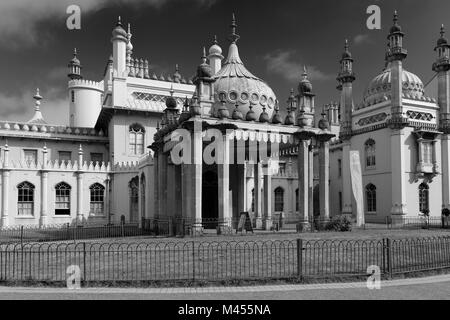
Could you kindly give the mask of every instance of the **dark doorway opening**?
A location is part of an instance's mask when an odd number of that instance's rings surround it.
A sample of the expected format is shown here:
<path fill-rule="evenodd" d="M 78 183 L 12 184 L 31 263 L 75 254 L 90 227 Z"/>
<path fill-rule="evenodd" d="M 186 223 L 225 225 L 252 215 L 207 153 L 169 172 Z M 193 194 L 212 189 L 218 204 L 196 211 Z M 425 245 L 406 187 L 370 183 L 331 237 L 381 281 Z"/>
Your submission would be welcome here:
<path fill-rule="evenodd" d="M 215 229 L 218 224 L 218 177 L 216 172 L 209 170 L 203 173 L 202 182 L 202 217 L 203 227 L 206 229 Z"/>

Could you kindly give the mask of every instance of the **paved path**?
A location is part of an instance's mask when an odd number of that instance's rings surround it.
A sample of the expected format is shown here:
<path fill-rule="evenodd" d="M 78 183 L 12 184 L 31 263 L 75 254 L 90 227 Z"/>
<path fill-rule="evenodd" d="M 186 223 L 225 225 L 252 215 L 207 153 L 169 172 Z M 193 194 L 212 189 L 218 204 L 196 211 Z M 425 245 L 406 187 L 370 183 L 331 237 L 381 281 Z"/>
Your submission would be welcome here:
<path fill-rule="evenodd" d="M 250 286 L 242 287 L 217 287 L 195 288 L 143 288 L 139 289 L 127 288 L 89 288 L 77 290 L 73 290 L 54 288 L 0 287 L 0 299 L 87 299 L 91 300 L 100 299 L 184 299 L 191 300 L 200 299 L 227 300 L 240 299 L 244 300 L 251 299 L 262 300 L 293 299 L 297 300 L 304 299 L 446 299 L 450 299 L 450 275 L 442 275 L 422 278 L 406 279 L 387 281 L 382 281 L 380 289 L 368 290 L 365 282 L 325 284 L 289 285 Z"/>

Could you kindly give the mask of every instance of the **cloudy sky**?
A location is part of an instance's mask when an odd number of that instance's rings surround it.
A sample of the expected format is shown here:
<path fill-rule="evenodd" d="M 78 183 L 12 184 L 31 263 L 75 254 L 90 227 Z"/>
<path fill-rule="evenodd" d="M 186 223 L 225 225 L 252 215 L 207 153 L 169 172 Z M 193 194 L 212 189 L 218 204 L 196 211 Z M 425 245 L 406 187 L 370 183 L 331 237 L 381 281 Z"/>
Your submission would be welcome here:
<path fill-rule="evenodd" d="M 231 14 L 235 11 L 238 25 L 240 55 L 248 69 L 269 83 L 282 103 L 288 98 L 290 88 L 296 88 L 303 65 L 307 65 L 317 98 L 316 106 L 338 99 L 335 79 L 339 67 L 338 62 L 343 49 L 344 39 L 348 38 L 355 61 L 354 70 L 358 76 L 354 84 L 356 103 L 360 101 L 363 92 L 372 78 L 380 72 L 384 64 L 384 55 L 388 30 L 392 24 L 392 12 L 397 8 L 401 25 L 406 33 L 405 45 L 409 52 L 405 65 L 406 69 L 417 74 L 425 84 L 434 76 L 430 66 L 436 57 L 433 50 L 441 23 L 450 26 L 450 0 L 421 1 L 417 0 L 327 0 L 126 0 L 0 0 L 0 107 L 0 120 L 28 120 L 33 114 L 33 95 L 36 87 L 40 87 L 43 97 L 42 110 L 49 123 L 68 123 L 66 98 L 67 74 L 66 68 L 74 47 L 78 49 L 85 78 L 100 81 L 107 60 L 112 49 L 109 37 L 119 14 L 124 22 L 132 24 L 134 56 L 148 59 L 155 74 L 171 74 L 177 62 L 184 77 L 191 77 L 200 60 L 202 46 L 209 47 L 215 34 L 226 55 Z M 81 30 L 66 29 L 67 7 L 72 4 L 80 5 L 82 11 Z M 381 7 L 381 30 L 368 30 L 366 8 L 373 3 Z M 433 81 L 427 88 L 428 94 L 435 95 L 436 87 Z"/>

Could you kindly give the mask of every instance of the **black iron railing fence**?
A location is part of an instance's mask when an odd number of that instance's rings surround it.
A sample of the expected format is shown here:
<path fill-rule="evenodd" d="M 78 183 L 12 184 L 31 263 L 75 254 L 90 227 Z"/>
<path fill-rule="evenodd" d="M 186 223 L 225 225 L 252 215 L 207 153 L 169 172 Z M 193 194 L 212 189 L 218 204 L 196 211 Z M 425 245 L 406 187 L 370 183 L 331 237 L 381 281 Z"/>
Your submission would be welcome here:
<path fill-rule="evenodd" d="M 382 275 L 450 268 L 450 236 L 412 239 L 347 240 L 319 240 L 249 241 L 245 242 L 231 241 L 187 241 L 120 243 L 38 243 L 6 244 L 0 245 L 0 281 L 34 281 L 65 282 L 67 278 L 67 269 L 71 264 L 80 267 L 82 281 L 87 282 L 103 281 L 107 282 L 120 281 L 136 282 L 141 281 L 167 281 L 200 280 L 212 281 L 227 280 L 278 279 L 320 277 L 355 276 L 366 275 L 368 266 L 378 266 Z"/>

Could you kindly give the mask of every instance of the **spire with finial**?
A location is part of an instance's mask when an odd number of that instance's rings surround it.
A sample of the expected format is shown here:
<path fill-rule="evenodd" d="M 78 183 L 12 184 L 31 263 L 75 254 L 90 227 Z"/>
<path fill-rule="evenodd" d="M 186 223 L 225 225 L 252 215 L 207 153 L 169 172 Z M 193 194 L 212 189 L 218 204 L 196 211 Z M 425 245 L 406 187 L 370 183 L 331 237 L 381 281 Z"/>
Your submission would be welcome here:
<path fill-rule="evenodd" d="M 232 115 L 232 119 L 237 120 L 243 120 L 243 115 L 241 111 L 239 109 L 239 105 L 237 101 L 236 101 L 235 105 L 235 109 L 233 111 Z"/>
<path fill-rule="evenodd" d="M 182 78 L 181 74 L 179 72 L 179 66 L 177 63 L 175 66 L 175 73 L 173 75 L 173 81 L 177 83 L 180 83 Z"/>
<path fill-rule="evenodd" d="M 44 124 L 46 123 L 40 110 L 41 100 L 44 98 L 40 95 L 39 88 L 36 89 L 36 93 L 33 97 L 33 98 L 35 101 L 35 112 L 33 117 L 28 123 L 40 124 Z"/>
<path fill-rule="evenodd" d="M 133 48 L 133 46 L 131 42 L 132 35 L 131 31 L 131 27 L 130 23 L 128 23 L 127 40 L 127 55 L 129 55 L 131 56 Z"/>
<path fill-rule="evenodd" d="M 298 91 L 301 96 L 312 93 L 312 85 L 308 78 L 308 75 L 306 66 L 303 67 L 303 72 L 301 76 L 301 80 L 298 87 Z"/>
<path fill-rule="evenodd" d="M 198 66 L 197 70 L 197 74 L 196 79 L 210 79 L 212 76 L 212 70 L 211 66 L 207 63 L 206 50 L 206 49 L 207 48 L 203 47 L 202 55 L 201 60 L 202 58 L 202 63 Z"/>
<path fill-rule="evenodd" d="M 237 25 L 235 15 L 233 12 L 232 17 L 232 22 L 230 26 L 231 28 L 231 33 L 229 37 L 229 39 L 232 43 L 236 43 L 239 40 L 240 36 L 236 33 Z"/>

